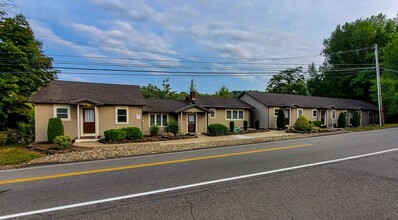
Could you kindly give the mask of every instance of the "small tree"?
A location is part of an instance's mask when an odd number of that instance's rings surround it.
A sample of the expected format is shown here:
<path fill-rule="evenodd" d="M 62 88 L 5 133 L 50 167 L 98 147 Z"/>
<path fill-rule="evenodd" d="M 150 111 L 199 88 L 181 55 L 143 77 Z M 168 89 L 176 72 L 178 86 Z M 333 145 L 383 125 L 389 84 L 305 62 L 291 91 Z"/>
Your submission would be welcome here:
<path fill-rule="evenodd" d="M 244 120 L 244 130 L 247 130 L 248 128 L 248 121 L 246 120 Z"/>
<path fill-rule="evenodd" d="M 277 124 L 277 128 L 280 129 L 285 129 L 286 127 L 286 120 L 285 116 L 284 111 L 283 109 L 279 109 L 278 111 Z"/>
<path fill-rule="evenodd" d="M 353 120 L 352 125 L 355 127 L 359 127 L 360 125 L 360 119 L 359 112 L 355 112 L 353 116 Z"/>
<path fill-rule="evenodd" d="M 47 134 L 47 138 L 48 142 L 53 143 L 54 139 L 56 136 L 60 136 L 64 135 L 64 127 L 60 118 L 50 118 L 48 122 Z"/>
<path fill-rule="evenodd" d="M 255 120 L 255 129 L 258 130 L 260 126 L 260 124 L 259 120 Z"/>
<path fill-rule="evenodd" d="M 164 129 L 165 132 L 170 132 L 174 134 L 175 135 L 177 134 L 179 130 L 179 126 L 177 121 L 172 121 L 168 122 L 168 124 Z"/>
<path fill-rule="evenodd" d="M 234 122 L 235 121 L 230 121 L 229 124 L 229 129 L 232 133 L 233 132 L 235 127 Z"/>
<path fill-rule="evenodd" d="M 156 125 L 154 125 L 150 127 L 150 132 L 151 136 L 155 136 L 159 134 L 159 127 Z"/>
<path fill-rule="evenodd" d="M 311 125 L 305 116 L 300 116 L 295 123 L 294 126 L 293 126 L 295 130 L 302 131 L 310 131 L 312 130 L 312 126 Z"/>
<path fill-rule="evenodd" d="M 342 111 L 339 115 L 338 120 L 338 128 L 345 128 L 347 123 L 346 122 L 346 114 L 343 112 Z"/>

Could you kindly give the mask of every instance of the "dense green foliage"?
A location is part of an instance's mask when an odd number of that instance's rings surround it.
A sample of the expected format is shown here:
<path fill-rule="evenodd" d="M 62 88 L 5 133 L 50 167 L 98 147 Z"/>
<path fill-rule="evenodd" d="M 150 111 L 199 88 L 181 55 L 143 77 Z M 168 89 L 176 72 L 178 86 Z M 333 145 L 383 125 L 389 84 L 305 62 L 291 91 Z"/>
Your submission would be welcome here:
<path fill-rule="evenodd" d="M 234 121 L 230 121 L 229 124 L 229 129 L 232 133 L 234 130 L 235 126 Z"/>
<path fill-rule="evenodd" d="M 154 125 L 150 127 L 150 134 L 151 136 L 155 136 L 159 134 L 159 126 L 155 125 Z"/>
<path fill-rule="evenodd" d="M 215 97 L 230 98 L 234 97 L 233 96 L 233 95 L 229 90 L 227 87 L 223 86 L 222 86 L 219 91 L 214 94 Z"/>
<path fill-rule="evenodd" d="M 257 131 L 260 127 L 260 121 L 259 120 L 255 120 L 255 128 Z"/>
<path fill-rule="evenodd" d="M 208 126 L 208 132 L 213 135 L 218 136 L 222 135 L 226 135 L 228 131 L 228 129 L 225 125 L 221 124 L 211 124 L 209 125 Z"/>
<path fill-rule="evenodd" d="M 312 124 L 317 127 L 321 127 L 322 126 L 322 122 L 320 121 L 313 121 Z"/>
<path fill-rule="evenodd" d="M 293 127 L 294 127 L 295 130 L 302 131 L 310 131 L 312 130 L 312 126 L 311 125 L 305 116 L 300 116 L 296 121 Z"/>
<path fill-rule="evenodd" d="M 353 116 L 352 126 L 355 127 L 359 127 L 360 125 L 360 114 L 359 112 L 355 112 Z"/>
<path fill-rule="evenodd" d="M 244 126 L 243 125 L 245 132 L 248 128 L 248 121 L 246 120 L 245 119 L 243 124 Z"/>
<path fill-rule="evenodd" d="M 346 117 L 346 113 L 342 112 L 339 114 L 338 121 L 338 128 L 345 128 L 347 126 Z"/>
<path fill-rule="evenodd" d="M 64 135 L 64 127 L 62 122 L 60 118 L 51 118 L 48 120 L 47 133 L 47 138 L 48 142 L 53 143 L 54 139 L 56 136 L 60 136 Z"/>
<path fill-rule="evenodd" d="M 118 141 L 120 141 L 127 138 L 127 132 L 125 130 L 119 129 L 112 129 L 104 131 L 105 140 Z"/>
<path fill-rule="evenodd" d="M 275 75 L 271 78 L 269 82 L 266 90 L 267 92 L 287 94 L 304 95 L 308 94 L 307 93 L 307 88 L 303 71 L 302 67 L 300 66 L 301 67 L 291 68 L 281 71 L 276 75 Z"/>
<path fill-rule="evenodd" d="M 122 128 L 122 130 L 126 131 L 126 138 L 130 140 L 141 139 L 143 138 L 143 134 L 141 130 L 139 128 L 135 127 L 125 127 L 127 128 Z"/>
<path fill-rule="evenodd" d="M 71 137 L 62 135 L 58 136 L 57 135 L 54 139 L 54 143 L 56 144 L 58 149 L 61 150 L 63 150 L 69 148 L 70 145 L 72 145 L 72 141 Z"/>
<path fill-rule="evenodd" d="M 165 132 L 170 132 L 174 134 L 175 136 L 179 131 L 179 126 L 177 121 L 173 120 L 171 121 L 169 121 L 167 125 L 164 129 Z"/>
<path fill-rule="evenodd" d="M 278 111 L 277 124 L 277 128 L 280 129 L 285 129 L 286 127 L 286 120 L 285 116 L 284 111 L 283 109 L 279 109 Z"/>
<path fill-rule="evenodd" d="M 9 128 L 17 128 L 19 122 L 31 122 L 33 118 L 33 108 L 31 104 L 27 104 L 28 98 L 41 87 L 47 84 L 51 80 L 56 78 L 56 72 L 52 67 L 52 59 L 44 55 L 42 49 L 42 44 L 36 40 L 30 27 L 26 19 L 23 15 L 19 14 L 12 18 L 2 17 L 0 21 L 0 55 L 1 53 L 0 68 L 0 131 Z"/>

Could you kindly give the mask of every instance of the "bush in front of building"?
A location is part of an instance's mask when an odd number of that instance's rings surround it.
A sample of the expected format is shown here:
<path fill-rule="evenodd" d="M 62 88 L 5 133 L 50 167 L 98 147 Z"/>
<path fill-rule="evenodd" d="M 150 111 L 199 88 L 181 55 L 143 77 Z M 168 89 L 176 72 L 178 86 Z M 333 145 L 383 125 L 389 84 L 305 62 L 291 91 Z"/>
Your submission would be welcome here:
<path fill-rule="evenodd" d="M 57 149 L 62 150 L 66 149 L 70 147 L 71 144 L 72 146 L 72 141 L 71 137 L 63 135 L 59 135 L 61 136 L 57 136 L 54 138 L 54 142 L 57 146 Z"/>
<path fill-rule="evenodd" d="M 59 136 L 64 135 L 64 127 L 60 118 L 50 118 L 48 122 L 47 133 L 47 138 L 48 142 L 53 143 L 56 136 Z"/>
<path fill-rule="evenodd" d="M 296 121 L 293 127 L 294 127 L 295 130 L 302 131 L 310 131 L 312 130 L 312 126 L 311 125 L 305 116 L 300 116 Z"/>
<path fill-rule="evenodd" d="M 322 122 L 317 120 L 318 121 L 314 121 L 311 123 L 317 127 L 321 127 L 322 126 Z"/>
<path fill-rule="evenodd" d="M 255 120 L 255 129 L 258 130 L 260 126 L 260 124 L 259 120 Z"/>
<path fill-rule="evenodd" d="M 230 121 L 229 124 L 229 129 L 232 133 L 233 132 L 235 127 L 234 122 L 235 121 Z"/>
<path fill-rule="evenodd" d="M 245 132 L 248 128 L 248 121 L 246 120 L 245 119 L 243 124 L 244 126 L 244 127 Z"/>
<path fill-rule="evenodd" d="M 155 125 L 154 125 L 150 127 L 150 135 L 153 136 L 157 136 L 159 133 L 159 129 L 160 131 L 159 126 Z"/>
<path fill-rule="evenodd" d="M 361 126 L 360 125 L 360 117 L 359 112 L 354 112 L 352 124 L 352 126 L 357 127 Z"/>
<path fill-rule="evenodd" d="M 118 141 L 120 141 L 127 138 L 127 132 L 125 130 L 119 129 L 112 129 L 104 131 L 105 140 Z"/>
<path fill-rule="evenodd" d="M 218 136 L 222 135 L 226 135 L 228 131 L 228 129 L 225 125 L 217 123 L 216 124 L 212 124 L 208 125 L 208 132 L 213 135 Z"/>
<path fill-rule="evenodd" d="M 284 111 L 283 109 L 279 109 L 278 111 L 277 124 L 277 128 L 280 129 L 285 129 L 286 127 L 286 120 L 285 116 Z"/>
<path fill-rule="evenodd" d="M 338 120 L 338 128 L 345 128 L 347 123 L 346 122 L 346 114 L 343 112 L 342 111 L 339 115 Z"/>
<path fill-rule="evenodd" d="M 174 134 L 175 136 L 179 131 L 179 126 L 177 121 L 170 121 L 164 129 L 165 132 L 170 132 Z"/>
<path fill-rule="evenodd" d="M 126 131 L 126 138 L 130 140 L 143 139 L 143 133 L 139 128 L 135 127 L 125 127 L 127 128 L 122 128 L 122 130 Z"/>

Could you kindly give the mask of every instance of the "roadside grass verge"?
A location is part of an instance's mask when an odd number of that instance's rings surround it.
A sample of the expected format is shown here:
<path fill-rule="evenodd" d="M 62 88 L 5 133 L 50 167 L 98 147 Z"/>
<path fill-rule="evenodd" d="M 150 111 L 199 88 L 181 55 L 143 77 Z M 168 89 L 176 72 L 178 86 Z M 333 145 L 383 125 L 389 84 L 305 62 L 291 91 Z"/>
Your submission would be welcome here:
<path fill-rule="evenodd" d="M 25 146 L 17 145 L 11 145 L 9 146 L 0 146 L 0 165 L 6 165 L 19 164 L 30 161 L 30 160 L 44 156 L 41 153 L 37 152 L 33 152 L 26 149 Z"/>
<path fill-rule="evenodd" d="M 347 131 L 351 131 L 356 132 L 365 131 L 376 130 L 380 129 L 393 128 L 398 127 L 398 123 L 394 123 L 396 124 L 386 124 L 381 127 L 378 125 L 372 125 L 361 127 L 354 127 L 346 128 Z"/>

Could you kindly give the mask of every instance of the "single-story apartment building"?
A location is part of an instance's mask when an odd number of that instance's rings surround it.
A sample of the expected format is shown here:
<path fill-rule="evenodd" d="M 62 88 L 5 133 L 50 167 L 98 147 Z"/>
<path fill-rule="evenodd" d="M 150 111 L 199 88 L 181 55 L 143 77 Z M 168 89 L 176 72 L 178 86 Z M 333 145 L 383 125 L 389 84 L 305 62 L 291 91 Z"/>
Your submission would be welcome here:
<path fill-rule="evenodd" d="M 363 126 L 376 123 L 378 112 L 378 108 L 374 105 L 364 101 L 349 99 L 322 97 L 282 94 L 248 91 L 250 92 L 243 92 L 239 98 L 253 107 L 251 121 L 259 120 L 261 128 L 277 128 L 277 118 L 279 109 L 283 109 L 284 111 L 287 126 L 293 126 L 299 116 L 303 115 L 310 121 L 321 121 L 323 125 L 330 128 L 333 127 L 337 127 L 337 121 L 340 113 L 345 112 L 346 114 L 348 125 L 351 125 L 354 112 L 358 111 L 360 114 L 360 120 L 361 126 Z"/>

